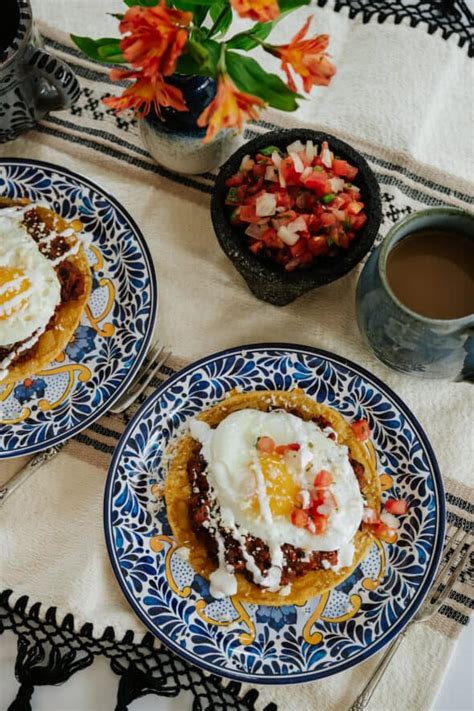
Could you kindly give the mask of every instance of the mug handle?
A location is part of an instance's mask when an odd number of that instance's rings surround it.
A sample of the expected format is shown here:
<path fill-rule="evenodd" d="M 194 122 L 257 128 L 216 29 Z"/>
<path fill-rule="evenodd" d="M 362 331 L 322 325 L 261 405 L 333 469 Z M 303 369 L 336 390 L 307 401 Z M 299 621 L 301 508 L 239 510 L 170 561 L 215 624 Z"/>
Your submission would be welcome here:
<path fill-rule="evenodd" d="M 468 336 L 463 346 L 466 353 L 462 370 L 457 380 L 474 383 L 474 327 L 469 327 L 464 333 Z"/>
<path fill-rule="evenodd" d="M 47 112 L 69 108 L 79 98 L 80 88 L 78 80 L 68 65 L 58 58 L 53 56 L 41 48 L 34 47 L 27 61 L 27 65 L 32 72 L 48 81 L 49 87 L 39 85 L 35 98 L 36 107 L 39 113 L 43 115 Z"/>

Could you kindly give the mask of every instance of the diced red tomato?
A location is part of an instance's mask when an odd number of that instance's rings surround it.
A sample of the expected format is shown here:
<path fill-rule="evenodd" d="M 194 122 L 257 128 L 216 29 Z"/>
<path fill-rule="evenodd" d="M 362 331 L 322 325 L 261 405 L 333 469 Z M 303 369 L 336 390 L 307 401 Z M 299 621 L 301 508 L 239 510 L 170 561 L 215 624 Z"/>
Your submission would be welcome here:
<path fill-rule="evenodd" d="M 281 161 L 280 171 L 287 185 L 299 185 L 300 181 L 301 173 L 298 173 L 295 169 L 293 161 L 290 156 Z"/>
<path fill-rule="evenodd" d="M 283 455 L 287 453 L 289 451 L 299 451 L 300 447 L 300 443 L 288 443 L 290 444 L 281 445 L 277 446 L 275 450 L 277 454 Z"/>
<path fill-rule="evenodd" d="M 259 452 L 264 453 L 273 453 L 275 449 L 275 442 L 271 437 L 267 436 L 263 436 L 258 438 L 256 447 Z"/>
<path fill-rule="evenodd" d="M 390 498 L 385 502 L 384 507 L 385 511 L 392 514 L 397 515 L 403 515 L 407 513 L 408 509 L 408 502 L 404 499 L 394 499 Z"/>
<path fill-rule="evenodd" d="M 332 473 L 326 470 L 320 470 L 316 475 L 314 479 L 313 484 L 317 489 L 329 487 L 334 481 Z"/>
<path fill-rule="evenodd" d="M 328 242 L 326 237 L 320 236 L 314 236 L 309 239 L 308 244 L 309 249 L 314 256 L 317 256 L 328 252 L 329 248 Z"/>
<path fill-rule="evenodd" d="M 264 247 L 263 242 L 259 241 L 254 241 L 249 247 L 250 251 L 251 251 L 255 254 L 256 254 Z"/>
<path fill-rule="evenodd" d="M 291 521 L 294 526 L 301 528 L 305 528 L 309 520 L 309 516 L 308 512 L 302 509 L 294 508 L 291 514 Z"/>
<path fill-rule="evenodd" d="M 257 163 L 254 163 L 252 170 L 253 175 L 257 177 L 257 178 L 262 177 L 263 177 L 266 171 L 266 165 Z"/>
<path fill-rule="evenodd" d="M 328 523 L 328 517 L 324 515 L 320 514 L 312 515 L 312 520 L 315 526 L 317 534 L 322 534 L 326 530 Z"/>
<path fill-rule="evenodd" d="M 256 211 L 255 204 L 250 205 L 241 205 L 239 216 L 241 221 L 251 223 L 258 223 L 263 219 L 256 215 Z"/>
<path fill-rule="evenodd" d="M 320 219 L 321 225 L 324 227 L 330 227 L 336 225 L 337 221 L 337 219 L 335 215 L 331 212 L 326 212 L 322 214 L 321 213 Z"/>
<path fill-rule="evenodd" d="M 370 436 L 370 430 L 369 423 L 364 419 L 359 419 L 351 424 L 351 427 L 355 435 L 357 440 L 362 442 L 368 440 Z"/>
<path fill-rule="evenodd" d="M 333 159 L 332 164 L 332 170 L 335 176 L 340 177 L 346 177 L 350 180 L 353 180 L 356 176 L 358 172 L 358 169 L 350 165 L 347 161 L 339 159 Z"/>
<path fill-rule="evenodd" d="M 287 210 L 293 207 L 294 201 L 288 193 L 280 191 L 277 194 L 277 207 L 282 207 Z"/>
<path fill-rule="evenodd" d="M 331 190 L 327 175 L 324 173 L 314 172 L 304 180 L 304 188 L 314 191 L 317 196 L 321 197 L 327 194 L 331 193 Z"/>
<path fill-rule="evenodd" d="M 382 522 L 375 525 L 372 531 L 377 538 L 388 543 L 394 542 L 396 540 L 397 536 L 396 532 L 392 529 Z"/>
<path fill-rule="evenodd" d="M 234 175 L 227 179 L 226 179 L 225 183 L 227 187 L 232 187 L 241 185 L 244 181 L 244 175 L 240 172 L 239 172 Z"/>
<path fill-rule="evenodd" d="M 364 207 L 364 203 L 357 201 L 352 201 L 348 204 L 347 208 L 348 212 L 353 215 L 357 215 L 361 212 Z"/>

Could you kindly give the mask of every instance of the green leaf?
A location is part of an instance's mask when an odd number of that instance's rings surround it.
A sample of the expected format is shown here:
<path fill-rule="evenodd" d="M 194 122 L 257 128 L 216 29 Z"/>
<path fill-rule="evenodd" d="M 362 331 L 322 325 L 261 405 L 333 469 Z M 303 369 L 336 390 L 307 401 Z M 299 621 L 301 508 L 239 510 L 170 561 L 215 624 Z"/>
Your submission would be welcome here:
<path fill-rule="evenodd" d="M 260 97 L 271 106 L 284 111 L 295 111 L 298 106 L 297 99 L 302 97 L 291 90 L 277 75 L 269 73 L 262 69 L 254 59 L 227 50 L 225 59 L 228 72 L 235 84 L 240 90 Z"/>
<path fill-rule="evenodd" d="M 125 4 L 129 7 L 138 6 L 151 7 L 156 6 L 159 2 L 159 0 L 124 0 Z"/>
<path fill-rule="evenodd" d="M 280 10 L 280 15 L 273 21 L 265 23 L 257 23 L 248 31 L 239 33 L 227 41 L 227 46 L 231 49 L 240 49 L 248 51 L 256 47 L 260 43 L 256 40 L 264 41 L 276 25 L 285 15 L 302 6 L 309 4 L 310 0 L 282 0 L 279 2 Z"/>
<path fill-rule="evenodd" d="M 90 58 L 99 62 L 114 63 L 124 63 L 125 61 L 120 48 L 120 40 L 116 38 L 102 38 L 97 40 L 87 37 L 83 37 L 74 35 L 70 35 L 72 40 L 80 50 Z"/>
<path fill-rule="evenodd" d="M 232 23 L 233 15 L 231 7 L 227 2 L 222 2 L 222 0 L 218 0 L 210 7 L 210 14 L 214 24 L 211 29 L 212 31 L 210 36 L 219 35 L 217 34 L 224 35 L 227 31 Z"/>

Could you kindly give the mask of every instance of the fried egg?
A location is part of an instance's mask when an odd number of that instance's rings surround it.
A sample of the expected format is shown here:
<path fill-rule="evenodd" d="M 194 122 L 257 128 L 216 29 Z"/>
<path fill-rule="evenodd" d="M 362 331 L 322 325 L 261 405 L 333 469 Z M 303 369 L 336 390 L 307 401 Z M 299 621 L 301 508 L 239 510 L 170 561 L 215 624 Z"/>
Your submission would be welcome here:
<path fill-rule="evenodd" d="M 0 210 L 0 346 L 7 346 L 30 337 L 35 332 L 46 327 L 60 301 L 61 288 L 60 283 L 51 261 L 40 252 L 37 244 L 28 233 L 22 222 L 21 212 L 17 215 L 2 215 Z"/>
<path fill-rule="evenodd" d="M 349 452 L 347 447 L 332 440 L 314 423 L 283 411 L 264 412 L 256 409 L 243 409 L 230 414 L 213 430 L 205 423 L 194 419 L 190 426 L 191 436 L 202 444 L 202 454 L 207 463 L 207 476 L 221 511 L 222 524 L 232 530 L 237 526 L 241 531 L 260 538 L 274 551 L 286 543 L 310 552 L 341 550 L 340 558 L 347 558 L 347 547 L 360 525 L 363 512 L 363 501 L 358 482 L 349 460 Z M 311 495 L 315 475 L 322 470 L 330 471 L 333 479 L 332 493 L 337 501 L 337 509 L 332 512 L 325 531 L 319 534 L 293 524 L 291 516 L 292 511 Z M 298 451 L 288 451 L 283 455 L 256 451 L 259 437 L 271 437 L 276 445 L 299 444 Z"/>

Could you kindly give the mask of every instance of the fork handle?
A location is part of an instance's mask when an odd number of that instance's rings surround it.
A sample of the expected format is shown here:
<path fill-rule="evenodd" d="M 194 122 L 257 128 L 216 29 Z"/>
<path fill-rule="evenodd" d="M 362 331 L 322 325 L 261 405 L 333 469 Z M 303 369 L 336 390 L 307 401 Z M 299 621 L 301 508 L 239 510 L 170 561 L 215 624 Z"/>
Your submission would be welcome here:
<path fill-rule="evenodd" d="M 44 450 L 31 459 L 28 463 L 12 476 L 0 489 L 0 506 L 2 506 L 10 495 L 46 463 L 55 457 L 63 448 L 64 444 L 60 444 Z"/>
<path fill-rule="evenodd" d="M 350 707 L 349 711 L 363 711 L 367 706 L 383 675 L 388 666 L 401 643 L 407 631 L 408 627 L 406 627 L 387 648 L 384 656 L 365 686 L 362 691 Z"/>

